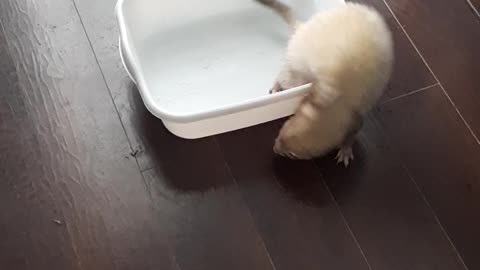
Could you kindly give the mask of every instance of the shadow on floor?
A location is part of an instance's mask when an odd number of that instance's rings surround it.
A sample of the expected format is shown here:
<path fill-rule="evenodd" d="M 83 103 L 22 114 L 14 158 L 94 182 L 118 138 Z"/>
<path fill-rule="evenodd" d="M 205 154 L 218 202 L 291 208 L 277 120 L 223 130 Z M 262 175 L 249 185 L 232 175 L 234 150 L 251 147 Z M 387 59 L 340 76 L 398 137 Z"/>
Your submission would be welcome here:
<path fill-rule="evenodd" d="M 154 116 L 147 110 L 135 85 L 132 82 L 129 88 L 132 107 L 137 110 L 138 118 L 138 125 L 137 129 L 143 143 L 143 155 L 147 157 L 153 168 L 161 176 L 159 180 L 164 182 L 163 184 L 169 188 L 181 193 L 198 192 L 202 192 L 231 185 L 227 180 L 228 176 L 223 159 L 216 143 L 212 137 L 193 140 L 187 140 L 175 136 L 168 131 L 160 119 Z"/>
<path fill-rule="evenodd" d="M 143 154 L 148 156 L 159 176 L 157 181 L 162 181 L 161 184 L 178 193 L 204 192 L 234 185 L 227 167 L 222 153 L 213 137 L 192 140 L 188 140 L 177 137 L 169 132 L 160 120 L 147 111 L 135 85 L 132 82 L 129 88 L 131 97 L 132 107 L 136 109 L 139 116 L 138 127 L 145 149 Z M 265 164 L 259 167 L 251 166 L 244 166 L 251 169 L 269 170 L 273 177 L 268 181 L 277 181 L 287 195 L 297 201 L 312 206 L 321 207 L 330 200 L 329 195 L 325 188 L 321 172 L 327 169 L 332 171 L 336 174 L 342 174 L 346 176 L 337 178 L 346 180 L 335 184 L 348 188 L 352 188 L 352 183 L 348 179 L 348 174 L 360 172 L 362 168 L 362 161 L 365 153 L 357 143 L 354 148 L 355 154 L 355 161 L 346 169 L 340 165 L 336 164 L 334 159 L 336 152 L 314 161 L 298 161 L 290 160 L 276 156 L 272 153 L 262 153 L 272 151 L 273 141 L 284 120 L 279 120 L 223 135 L 228 143 L 248 144 L 255 140 L 259 147 L 251 147 L 244 153 L 234 147 L 230 150 L 235 154 L 240 153 L 251 160 L 245 160 L 245 162 L 260 162 Z M 252 157 L 257 154 L 262 157 Z"/>

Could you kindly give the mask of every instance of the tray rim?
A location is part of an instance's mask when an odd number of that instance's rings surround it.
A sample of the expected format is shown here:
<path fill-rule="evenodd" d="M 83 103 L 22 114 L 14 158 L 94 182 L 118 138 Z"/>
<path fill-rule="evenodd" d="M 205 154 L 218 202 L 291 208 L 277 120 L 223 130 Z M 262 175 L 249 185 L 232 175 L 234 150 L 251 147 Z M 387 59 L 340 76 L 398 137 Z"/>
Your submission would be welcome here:
<path fill-rule="evenodd" d="M 244 101 L 237 102 L 214 107 L 211 109 L 200 112 L 180 114 L 171 112 L 162 108 L 156 103 L 142 74 L 143 73 L 138 62 L 138 58 L 128 41 L 130 40 L 125 19 L 123 12 L 124 2 L 129 0 L 118 0 L 115 9 L 115 14 L 120 33 L 119 38 L 119 51 L 122 63 L 131 80 L 136 84 L 145 105 L 150 112 L 157 117 L 163 120 L 177 122 L 185 123 L 203 120 L 240 112 L 264 106 L 284 100 L 293 98 L 297 96 L 306 94 L 311 84 L 307 84 L 284 91 L 270 95 L 267 94 L 256 98 L 245 99 Z M 343 4 L 345 0 L 336 0 Z"/>

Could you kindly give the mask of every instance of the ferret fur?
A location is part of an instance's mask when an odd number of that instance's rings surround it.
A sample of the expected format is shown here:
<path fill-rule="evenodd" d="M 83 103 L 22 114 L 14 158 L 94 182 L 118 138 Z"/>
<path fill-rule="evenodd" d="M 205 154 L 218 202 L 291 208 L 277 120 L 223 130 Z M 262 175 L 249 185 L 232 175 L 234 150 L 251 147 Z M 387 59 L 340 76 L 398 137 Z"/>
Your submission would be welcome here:
<path fill-rule="evenodd" d="M 283 17 L 292 28 L 293 32 L 289 41 L 285 65 L 271 90 L 273 93 L 307 83 L 312 83 L 312 87 L 304 98 L 294 115 L 283 125 L 275 142 L 274 150 L 277 154 L 296 159 L 309 159 L 323 155 L 336 148 L 340 148 L 336 159 L 347 166 L 353 156 L 351 147 L 356 133 L 360 130 L 363 117 L 371 110 L 382 94 L 391 74 L 394 58 L 392 35 L 382 16 L 373 8 L 360 4 L 348 3 L 340 7 L 320 12 L 304 23 L 296 22 L 289 7 L 276 0 L 255 0 L 271 8 Z"/>

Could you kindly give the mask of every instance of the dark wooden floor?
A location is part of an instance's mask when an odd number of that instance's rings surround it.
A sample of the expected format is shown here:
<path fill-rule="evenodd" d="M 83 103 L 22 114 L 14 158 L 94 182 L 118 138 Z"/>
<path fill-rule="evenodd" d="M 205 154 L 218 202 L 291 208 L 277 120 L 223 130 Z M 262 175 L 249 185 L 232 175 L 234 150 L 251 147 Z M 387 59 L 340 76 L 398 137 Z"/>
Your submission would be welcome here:
<path fill-rule="evenodd" d="M 397 58 L 395 73 L 380 107 L 369 117 L 356 146 L 356 159 L 348 170 L 336 165 L 331 156 L 311 162 L 294 162 L 274 158 L 272 144 L 281 121 L 204 139 L 188 141 L 177 138 L 167 132 L 160 121 L 146 111 L 135 88 L 122 68 L 118 54 L 118 32 L 113 12 L 116 0 L 0 0 L 0 269 L 156 269 L 175 270 L 276 269 L 437 270 L 480 269 L 480 21 L 478 0 L 359 0 L 377 7 L 385 16 L 394 32 Z"/>

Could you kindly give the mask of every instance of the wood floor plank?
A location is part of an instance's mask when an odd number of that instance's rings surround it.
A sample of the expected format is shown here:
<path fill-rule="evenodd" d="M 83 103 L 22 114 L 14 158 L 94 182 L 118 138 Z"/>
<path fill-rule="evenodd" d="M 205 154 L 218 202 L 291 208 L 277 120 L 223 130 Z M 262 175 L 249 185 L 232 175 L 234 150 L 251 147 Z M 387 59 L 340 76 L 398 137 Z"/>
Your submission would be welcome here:
<path fill-rule="evenodd" d="M 383 15 L 389 26 L 393 35 L 395 51 L 395 62 L 392 76 L 382 100 L 383 101 L 400 96 L 436 83 L 436 81 L 404 33 L 391 13 L 388 9 L 383 0 L 353 0 L 353 2 L 357 2 L 371 6 L 378 10 Z"/>
<path fill-rule="evenodd" d="M 235 270 L 254 269 L 263 270 L 274 269 L 262 240 L 258 234 L 246 207 L 243 202 L 237 187 L 233 181 L 224 181 L 231 178 L 224 166 L 223 160 L 211 155 L 210 160 L 217 163 L 217 167 L 205 168 L 205 171 L 214 171 L 208 175 L 198 175 L 194 177 L 181 177 L 178 170 L 174 170 L 177 177 L 172 177 L 165 168 L 156 168 L 144 172 L 154 202 L 154 206 L 159 215 L 159 226 L 168 231 L 176 261 L 180 269 L 184 270 L 195 269 L 230 269 Z M 191 167 L 196 165 L 185 163 L 190 168 L 184 168 L 184 173 L 188 174 Z"/>
<path fill-rule="evenodd" d="M 367 120 L 358 138 L 354 152 L 356 156 L 352 164 L 347 168 L 337 164 L 332 156 L 316 160 L 318 165 L 350 227 L 364 251 L 372 269 L 414 269 L 418 270 L 431 269 L 443 270 L 464 269 L 462 262 L 427 204 L 385 138 L 381 125 L 377 119 L 378 115 L 373 113 Z"/>
<path fill-rule="evenodd" d="M 439 87 L 436 87 L 387 104 L 382 107 L 383 125 L 392 139 L 409 172 L 427 198 L 454 244 L 462 256 L 469 269 L 480 269 L 480 259 L 477 255 L 480 247 L 480 170 L 478 165 L 480 161 L 480 148 Z"/>
<path fill-rule="evenodd" d="M 438 79 L 455 103 L 465 119 L 479 138 L 480 136 L 480 93 L 479 89 L 480 79 L 478 75 L 480 68 L 480 49 L 480 22 L 478 18 L 464 1 L 439 0 L 434 2 L 428 1 L 402 0 L 386 0 L 420 51 Z"/>
<path fill-rule="evenodd" d="M 142 176 L 134 160 L 129 158 L 130 148 L 124 132 L 73 5 L 71 1 L 55 0 L 41 2 L 26 0 L 5 0 L 0 2 L 0 20 L 3 26 L 0 32 L 0 104 L 0 235 L 0 268 L 7 269 L 174 269 L 166 237 L 159 228 L 152 226 L 152 209 Z"/>
<path fill-rule="evenodd" d="M 330 269 L 369 269 L 343 220 L 333 202 L 312 162 L 294 162 L 275 159 L 272 149 L 274 138 L 281 122 L 270 123 L 218 136 L 218 139 L 232 173 L 240 187 L 247 203 L 277 270 L 296 269 L 318 269 L 319 266 Z"/>
<path fill-rule="evenodd" d="M 161 151 L 156 144 L 156 139 L 151 140 L 157 131 L 163 129 L 162 121 L 149 118 L 151 128 L 145 130 L 142 125 L 145 121 L 144 104 L 135 100 L 137 90 L 128 76 L 121 62 L 118 45 L 119 33 L 117 22 L 114 12 L 117 0 L 106 0 L 102 1 L 90 0 L 74 0 L 77 6 L 93 48 L 105 77 L 108 86 L 111 92 L 128 136 L 134 150 L 136 158 L 142 170 L 146 170 L 155 167 L 158 162 L 162 162 L 156 153 Z M 210 144 L 208 139 L 202 139 L 198 141 L 198 145 L 207 145 L 203 151 L 207 152 Z"/>

